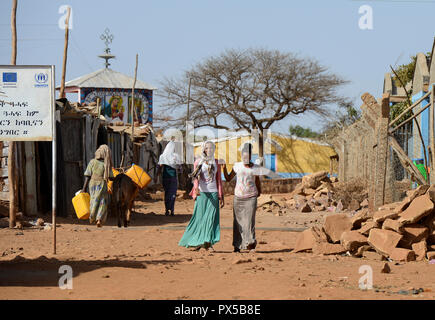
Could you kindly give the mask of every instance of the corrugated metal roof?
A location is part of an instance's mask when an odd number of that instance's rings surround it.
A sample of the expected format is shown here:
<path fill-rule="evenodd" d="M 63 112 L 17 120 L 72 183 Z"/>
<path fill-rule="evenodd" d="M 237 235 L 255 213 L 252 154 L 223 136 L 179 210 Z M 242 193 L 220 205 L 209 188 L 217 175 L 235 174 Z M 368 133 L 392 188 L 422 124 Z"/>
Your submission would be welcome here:
<path fill-rule="evenodd" d="M 104 68 L 94 72 L 69 81 L 65 83 L 65 87 L 93 88 L 102 88 L 125 89 L 131 89 L 133 85 L 134 78 L 113 70 L 108 68 Z M 140 89 L 157 90 L 157 88 L 147 83 L 137 79 L 135 86 L 136 89 Z"/>

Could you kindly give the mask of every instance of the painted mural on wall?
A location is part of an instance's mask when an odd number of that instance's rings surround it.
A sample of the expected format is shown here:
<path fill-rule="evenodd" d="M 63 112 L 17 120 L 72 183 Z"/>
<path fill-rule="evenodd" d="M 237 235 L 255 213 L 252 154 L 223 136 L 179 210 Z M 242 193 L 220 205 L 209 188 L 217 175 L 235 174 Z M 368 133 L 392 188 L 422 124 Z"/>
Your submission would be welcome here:
<path fill-rule="evenodd" d="M 85 88 L 81 92 L 81 103 L 85 103 L 88 104 L 95 101 L 97 97 L 101 98 L 102 106 L 102 114 L 109 122 L 118 122 L 131 123 L 131 90 L 92 89 Z M 152 91 L 148 90 L 137 90 L 135 93 L 134 104 L 135 108 L 134 117 L 134 121 L 139 121 L 139 123 L 152 123 Z"/>

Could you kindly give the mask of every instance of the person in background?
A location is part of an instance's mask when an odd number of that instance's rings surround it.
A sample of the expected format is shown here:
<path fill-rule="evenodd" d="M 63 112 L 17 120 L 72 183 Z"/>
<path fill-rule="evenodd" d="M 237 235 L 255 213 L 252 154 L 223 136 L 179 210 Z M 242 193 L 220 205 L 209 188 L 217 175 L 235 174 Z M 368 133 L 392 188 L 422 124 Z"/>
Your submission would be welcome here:
<path fill-rule="evenodd" d="M 180 246 L 189 247 L 194 247 L 194 251 L 203 248 L 207 250 L 220 240 L 219 209 L 219 201 L 222 209 L 224 205 L 223 187 L 222 183 L 220 166 L 214 156 L 215 150 L 215 144 L 210 141 L 205 141 L 202 146 L 201 156 L 194 162 L 194 171 L 190 176 L 194 178 L 194 185 L 190 194 L 195 200 L 193 215 L 179 243 Z"/>
<path fill-rule="evenodd" d="M 162 183 L 164 190 L 165 194 L 164 198 L 165 206 L 165 214 L 166 216 L 170 215 L 174 216 L 174 208 L 178 186 L 177 172 L 182 161 L 181 156 L 176 152 L 175 147 L 175 142 L 173 138 L 166 146 L 164 152 L 160 156 L 159 160 L 157 174 L 154 180 L 157 181 L 159 175 L 162 173 Z"/>
<path fill-rule="evenodd" d="M 240 252 L 240 250 L 255 250 L 257 243 L 255 235 L 255 218 L 257 206 L 257 198 L 261 193 L 261 187 L 260 180 L 258 175 L 261 171 L 260 166 L 252 162 L 252 144 L 246 143 L 243 147 L 241 152 L 242 158 L 242 162 L 235 163 L 229 175 L 225 164 L 223 164 L 223 171 L 225 179 L 229 182 L 237 175 L 233 205 L 233 242 L 234 252 Z"/>
<path fill-rule="evenodd" d="M 111 151 L 107 145 L 103 144 L 95 151 L 95 158 L 90 161 L 84 174 L 85 180 L 82 190 L 82 192 L 86 192 L 86 189 L 89 183 L 90 203 L 90 223 L 92 224 L 96 222 L 97 227 L 102 227 L 102 224 L 106 221 L 109 198 L 107 186 L 107 182 L 110 180 L 114 180 L 112 169 L 112 164 Z"/>

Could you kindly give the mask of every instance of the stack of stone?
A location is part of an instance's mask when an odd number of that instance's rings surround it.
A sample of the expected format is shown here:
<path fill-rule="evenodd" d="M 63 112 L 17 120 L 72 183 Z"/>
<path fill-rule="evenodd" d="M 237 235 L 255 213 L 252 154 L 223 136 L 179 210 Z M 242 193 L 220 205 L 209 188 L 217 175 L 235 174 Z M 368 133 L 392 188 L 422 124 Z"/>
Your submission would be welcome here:
<path fill-rule="evenodd" d="M 332 214 L 326 217 L 324 224 L 321 228 L 314 227 L 304 231 L 300 234 L 293 252 L 311 251 L 315 253 L 326 254 L 338 254 L 347 252 L 356 257 L 362 257 L 366 251 L 374 251 L 383 257 L 398 261 L 430 260 L 435 259 L 435 212 L 434 208 L 435 198 L 435 185 L 430 187 L 425 184 L 408 193 L 407 197 L 400 202 L 385 205 L 374 212 L 364 209 L 352 216 L 347 213 Z"/>

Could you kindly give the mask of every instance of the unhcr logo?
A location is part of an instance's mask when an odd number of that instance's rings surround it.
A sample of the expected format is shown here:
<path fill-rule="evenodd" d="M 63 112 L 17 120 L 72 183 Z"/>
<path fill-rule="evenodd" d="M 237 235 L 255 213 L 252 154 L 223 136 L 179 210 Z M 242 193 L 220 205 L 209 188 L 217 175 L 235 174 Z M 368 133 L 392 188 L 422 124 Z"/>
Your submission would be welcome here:
<path fill-rule="evenodd" d="M 48 74 L 46 73 L 36 73 L 34 77 L 36 82 L 35 87 L 48 87 L 48 83 L 47 85 L 48 79 Z"/>

